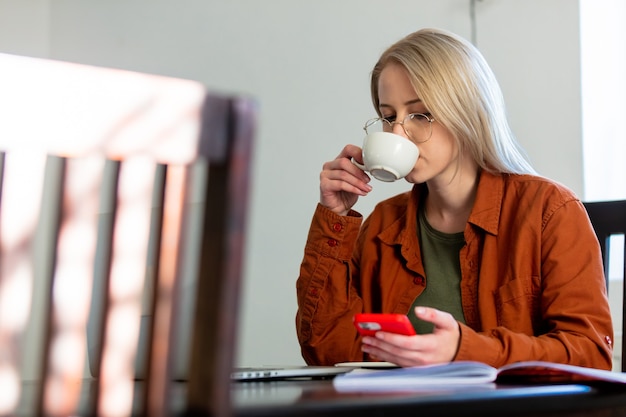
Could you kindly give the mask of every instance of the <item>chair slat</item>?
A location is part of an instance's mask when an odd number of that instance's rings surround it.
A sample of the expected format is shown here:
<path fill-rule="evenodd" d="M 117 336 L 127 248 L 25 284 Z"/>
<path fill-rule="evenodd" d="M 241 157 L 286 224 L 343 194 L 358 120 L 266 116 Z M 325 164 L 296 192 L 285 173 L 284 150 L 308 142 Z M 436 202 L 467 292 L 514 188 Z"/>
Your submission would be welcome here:
<path fill-rule="evenodd" d="M 188 168 L 181 166 L 171 166 L 167 168 L 163 209 L 163 226 L 160 244 L 160 260 L 156 286 L 153 332 L 149 366 L 149 376 L 146 380 L 148 399 L 146 406 L 149 414 L 156 416 L 170 414 L 170 398 L 168 394 L 172 378 L 172 349 L 175 344 L 176 304 L 178 289 L 176 284 L 180 266 L 179 261 L 181 254 L 182 227 L 186 198 L 185 193 Z"/>
<path fill-rule="evenodd" d="M 146 268 L 150 225 L 152 187 L 154 179 L 155 165 L 149 157 L 134 157 L 123 161 L 120 169 L 111 261 L 111 267 L 108 291 L 108 302 L 105 311 L 105 334 L 103 342 L 103 353 L 99 381 L 98 415 L 130 415 L 132 411 L 135 369 L 134 364 L 139 333 L 142 293 L 147 272 Z"/>
<path fill-rule="evenodd" d="M 33 257 L 35 244 L 34 237 L 39 218 L 46 160 L 46 155 L 38 153 L 13 152 L 3 155 L 2 184 L 0 200 L 0 394 L 0 414 L 11 414 L 17 408 L 21 393 L 22 359 L 21 353 L 23 348 L 22 336 L 28 321 L 32 304 L 32 290 L 34 283 Z"/>
<path fill-rule="evenodd" d="M 98 199 L 104 165 L 103 158 L 73 158 L 66 162 L 62 192 L 62 207 L 55 261 L 55 270 L 52 282 L 52 306 L 50 318 L 50 341 L 43 397 L 45 414 L 62 416 L 77 413 L 84 374 L 83 370 L 86 356 L 86 331 L 93 281 L 93 266 L 96 250 L 98 210 Z"/>

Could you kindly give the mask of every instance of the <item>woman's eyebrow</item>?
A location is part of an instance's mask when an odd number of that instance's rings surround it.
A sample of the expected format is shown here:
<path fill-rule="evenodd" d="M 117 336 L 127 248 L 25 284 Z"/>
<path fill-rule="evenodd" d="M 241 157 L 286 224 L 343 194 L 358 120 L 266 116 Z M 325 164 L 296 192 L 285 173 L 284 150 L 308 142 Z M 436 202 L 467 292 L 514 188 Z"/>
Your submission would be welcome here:
<path fill-rule="evenodd" d="M 415 98 L 417 99 L 410 100 L 406 102 L 405 103 L 406 106 L 415 104 L 422 103 L 422 100 L 419 98 Z"/>
<path fill-rule="evenodd" d="M 420 103 L 423 101 L 419 98 L 417 98 L 408 101 L 403 104 L 406 106 L 408 106 Z M 393 106 L 383 103 L 379 103 L 379 109 L 386 108 L 393 108 Z"/>

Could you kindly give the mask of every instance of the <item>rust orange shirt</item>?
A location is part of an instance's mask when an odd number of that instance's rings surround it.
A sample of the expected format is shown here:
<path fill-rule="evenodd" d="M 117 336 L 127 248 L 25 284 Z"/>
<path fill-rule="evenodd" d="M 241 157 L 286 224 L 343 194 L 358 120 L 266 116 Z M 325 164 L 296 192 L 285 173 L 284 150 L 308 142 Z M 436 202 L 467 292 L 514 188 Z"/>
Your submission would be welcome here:
<path fill-rule="evenodd" d="M 604 369 L 612 367 L 612 328 L 599 245 L 583 205 L 571 191 L 559 184 L 541 177 L 525 175 L 495 175 L 484 172 L 480 176 L 475 203 L 464 231 L 466 245 L 460 251 L 462 306 L 467 324 L 460 324 L 461 336 L 455 360 L 475 360 L 497 367 L 513 362 L 527 360 L 543 360 Z M 360 312 L 407 313 L 413 301 L 423 290 L 428 279 L 424 271 L 418 237 L 417 212 L 426 185 L 415 185 L 412 190 L 379 203 L 364 223 L 360 214 L 352 210 L 347 216 L 339 216 L 319 204 L 313 217 L 297 284 L 298 308 L 296 326 L 303 357 L 308 364 L 332 364 L 340 362 L 368 360 L 360 350 L 361 340 L 352 323 L 353 314 Z"/>

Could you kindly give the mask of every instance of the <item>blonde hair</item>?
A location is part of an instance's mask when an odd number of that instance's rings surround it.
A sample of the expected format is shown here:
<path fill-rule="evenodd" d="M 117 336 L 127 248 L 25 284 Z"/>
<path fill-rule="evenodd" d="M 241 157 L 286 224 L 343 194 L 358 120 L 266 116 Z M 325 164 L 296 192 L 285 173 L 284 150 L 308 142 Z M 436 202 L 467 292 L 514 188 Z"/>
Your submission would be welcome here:
<path fill-rule="evenodd" d="M 513 173 L 517 174 L 536 173 L 525 157 L 508 124 L 503 97 L 498 83 L 491 69 L 481 54 L 473 45 L 462 38 L 446 31 L 435 29 L 423 29 L 409 35 L 389 47 L 382 55 L 373 69 L 371 79 L 371 93 L 374 106 L 379 115 L 378 81 L 383 68 L 391 62 L 398 63 L 406 69 L 412 84 L 429 111 L 437 121 L 451 132 L 456 139 L 460 152 L 469 152 L 480 168 L 493 173 Z"/>

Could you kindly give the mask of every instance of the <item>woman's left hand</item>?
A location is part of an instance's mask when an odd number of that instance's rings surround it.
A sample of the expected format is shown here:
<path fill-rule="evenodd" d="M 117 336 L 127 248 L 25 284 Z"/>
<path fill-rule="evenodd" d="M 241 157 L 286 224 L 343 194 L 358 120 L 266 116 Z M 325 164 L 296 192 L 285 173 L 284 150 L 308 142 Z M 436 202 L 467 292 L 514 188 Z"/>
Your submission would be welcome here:
<path fill-rule="evenodd" d="M 403 367 L 444 363 L 452 361 L 457 353 L 460 337 L 459 325 L 451 314 L 433 308 L 423 307 L 416 307 L 415 312 L 416 316 L 420 319 L 434 324 L 434 331 L 430 334 L 408 336 L 385 332 L 377 332 L 375 337 L 363 337 L 362 350 L 377 360 L 391 362 Z"/>

